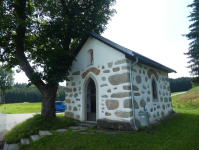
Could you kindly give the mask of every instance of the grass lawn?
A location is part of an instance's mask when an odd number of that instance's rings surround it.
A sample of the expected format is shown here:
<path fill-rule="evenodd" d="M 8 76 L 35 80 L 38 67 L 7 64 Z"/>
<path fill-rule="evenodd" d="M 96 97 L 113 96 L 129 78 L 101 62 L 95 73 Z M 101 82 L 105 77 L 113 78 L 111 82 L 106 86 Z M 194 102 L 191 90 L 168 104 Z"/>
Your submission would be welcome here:
<path fill-rule="evenodd" d="M 199 87 L 196 87 L 189 90 L 189 91 L 184 94 L 173 96 L 172 99 L 173 108 L 177 108 L 190 109 L 198 109 L 199 107 Z"/>
<path fill-rule="evenodd" d="M 91 149 L 109 149 L 113 150 L 117 149 L 122 150 L 131 149 L 142 150 L 146 149 L 155 150 L 164 150 L 168 149 L 185 150 L 195 150 L 199 149 L 199 109 L 190 110 L 186 110 L 178 108 L 174 110 L 178 112 L 178 113 L 170 118 L 166 120 L 162 121 L 162 123 L 154 126 L 152 126 L 148 129 L 143 129 L 138 132 L 135 131 L 130 133 L 110 134 L 97 133 L 95 134 L 83 134 L 76 132 L 68 131 L 63 133 L 59 133 L 53 130 L 51 130 L 54 136 L 50 136 L 42 138 L 38 141 L 30 143 L 30 145 L 24 146 L 20 146 L 19 150 L 33 150 L 37 149 L 40 150 L 44 149 L 55 150 L 68 150 Z M 152 131 L 160 132 L 155 135 Z"/>
<path fill-rule="evenodd" d="M 188 93 L 195 92 L 199 93 L 199 86 L 198 86 L 196 87 L 195 87 L 189 90 Z"/>
<path fill-rule="evenodd" d="M 56 118 L 45 117 L 40 115 L 41 114 L 37 114 L 30 118 L 28 119 L 23 122 L 18 124 L 9 131 L 8 130 L 5 134 L 6 142 L 8 143 L 12 143 L 19 142 L 21 138 L 26 138 L 32 135 L 38 134 L 39 130 L 53 130 L 61 128 L 66 128 L 70 126 L 76 125 L 76 123 L 71 119 L 70 119 L 63 117 L 62 118 L 63 114 L 56 114 Z"/>
<path fill-rule="evenodd" d="M 15 127 L 10 131 L 6 133 L 6 142 L 12 136 L 11 140 L 19 141 L 19 138 L 15 140 L 18 135 L 25 137 L 29 137 L 30 133 L 24 135 L 25 133 L 30 131 L 34 134 L 38 133 L 38 129 L 46 129 L 50 130 L 53 134 L 53 136 L 47 136 L 42 138 L 38 141 L 32 142 L 28 145 L 20 145 L 19 150 L 47 150 L 45 149 L 54 150 L 69 150 L 92 149 L 124 150 L 128 149 L 145 150 L 145 149 L 152 150 L 168 150 L 172 149 L 177 150 L 199 150 L 199 107 L 193 107 L 186 98 L 188 97 L 185 94 L 172 97 L 173 107 L 174 111 L 178 113 L 168 119 L 161 121 L 161 123 L 157 125 L 151 126 L 148 129 L 142 128 L 137 132 L 135 131 L 127 133 L 111 134 L 96 133 L 94 134 L 82 134 L 78 132 L 73 132 L 69 129 L 67 132 L 61 133 L 56 132 L 55 129 L 60 128 L 66 128 L 69 126 L 75 124 L 72 120 L 59 116 L 53 119 L 49 118 L 42 118 L 42 116 L 38 115 L 20 124 Z M 191 89 L 193 90 L 187 93 L 189 94 L 197 93 L 197 89 Z M 92 132 L 92 129 L 89 131 Z"/>
<path fill-rule="evenodd" d="M 0 109 L 1 113 L 10 114 L 26 113 L 41 113 L 41 103 L 13 103 L 9 104 L 0 104 Z M 6 107 L 6 109 L 4 112 L 4 107 Z"/>

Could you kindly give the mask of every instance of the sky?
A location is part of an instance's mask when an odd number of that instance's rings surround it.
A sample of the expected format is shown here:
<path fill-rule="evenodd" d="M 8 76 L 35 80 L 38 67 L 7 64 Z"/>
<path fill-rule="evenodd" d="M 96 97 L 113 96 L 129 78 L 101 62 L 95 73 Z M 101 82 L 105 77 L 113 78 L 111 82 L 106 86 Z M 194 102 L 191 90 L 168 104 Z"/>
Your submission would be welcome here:
<path fill-rule="evenodd" d="M 181 35 L 189 33 L 189 25 L 193 22 L 190 22 L 188 17 L 193 9 L 186 7 L 194 1 L 192 0 L 138 0 L 117 0 L 116 5 L 112 8 L 116 9 L 117 13 L 111 20 L 107 26 L 107 30 L 102 34 L 102 36 L 120 45 L 132 50 L 166 66 L 172 69 L 177 71 L 177 73 L 170 73 L 168 78 L 190 77 L 189 73 L 190 69 L 187 68 L 189 59 L 187 57 L 184 53 L 188 52 L 189 45 L 190 41 L 185 37 Z M 27 83 L 28 79 L 25 75 L 25 73 L 15 73 L 15 82 L 22 83 Z M 65 82 L 59 84 L 65 86 Z"/>

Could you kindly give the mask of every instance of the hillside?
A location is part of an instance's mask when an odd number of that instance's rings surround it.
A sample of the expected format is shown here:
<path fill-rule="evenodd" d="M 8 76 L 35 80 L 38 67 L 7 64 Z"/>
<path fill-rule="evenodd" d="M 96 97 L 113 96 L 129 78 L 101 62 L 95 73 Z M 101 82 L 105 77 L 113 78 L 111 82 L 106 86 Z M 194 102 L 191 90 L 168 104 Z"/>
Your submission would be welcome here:
<path fill-rule="evenodd" d="M 172 97 L 172 101 L 174 109 L 175 108 L 182 108 L 191 109 L 195 109 L 199 108 L 199 86 L 196 87 L 191 89 L 187 92 L 185 94 L 179 95 Z"/>

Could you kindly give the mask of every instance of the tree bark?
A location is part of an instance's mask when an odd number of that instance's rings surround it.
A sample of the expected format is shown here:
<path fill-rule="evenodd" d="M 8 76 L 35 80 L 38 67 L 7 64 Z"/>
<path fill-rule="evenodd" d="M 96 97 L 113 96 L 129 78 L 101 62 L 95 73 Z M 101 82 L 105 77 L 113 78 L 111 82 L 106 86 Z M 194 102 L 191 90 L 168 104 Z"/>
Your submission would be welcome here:
<path fill-rule="evenodd" d="M 5 91 L 3 91 L 2 102 L 4 105 L 5 103 Z"/>
<path fill-rule="evenodd" d="M 42 95 L 42 106 L 41 115 L 46 116 L 52 117 L 56 117 L 55 112 L 55 102 L 56 94 L 58 87 L 58 83 L 53 83 L 55 84 L 45 85 L 44 87 L 42 93 L 41 91 Z"/>
<path fill-rule="evenodd" d="M 21 23 L 19 23 L 16 29 L 17 37 L 15 41 L 16 49 L 16 57 L 22 70 L 24 71 L 27 77 L 31 80 L 33 76 L 34 71 L 27 59 L 27 58 L 24 53 L 25 37 L 26 28 L 25 23 L 26 17 L 25 12 L 26 0 L 16 0 L 18 1 L 18 5 L 16 5 L 15 9 L 19 19 L 21 20 Z M 41 115 L 46 116 L 52 117 L 56 117 L 55 112 L 55 102 L 56 94 L 58 87 L 58 83 L 47 85 L 40 79 L 39 79 L 33 83 L 38 89 L 41 92 L 42 96 L 42 106 Z"/>

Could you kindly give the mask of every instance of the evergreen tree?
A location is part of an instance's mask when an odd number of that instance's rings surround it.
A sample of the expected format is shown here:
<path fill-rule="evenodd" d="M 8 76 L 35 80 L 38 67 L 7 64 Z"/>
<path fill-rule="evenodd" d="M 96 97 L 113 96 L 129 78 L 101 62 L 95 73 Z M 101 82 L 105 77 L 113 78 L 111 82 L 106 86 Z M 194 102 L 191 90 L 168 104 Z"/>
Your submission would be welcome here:
<path fill-rule="evenodd" d="M 27 84 L 23 83 L 22 84 L 18 83 L 16 83 L 13 88 L 7 91 L 6 94 L 6 103 L 12 103 L 29 102 L 42 102 L 42 96 L 38 89 L 34 86 L 27 88 Z M 58 101 L 64 101 L 65 99 L 65 91 L 66 87 L 64 86 L 59 86 L 58 89 L 56 97 L 57 102 Z"/>
<path fill-rule="evenodd" d="M 191 4 L 187 6 L 193 8 L 193 9 L 190 15 L 188 16 L 193 23 L 189 26 L 190 32 L 187 34 L 183 36 L 186 36 L 191 41 L 189 45 L 189 51 L 184 54 L 189 56 L 187 57 L 191 60 L 189 62 L 188 60 L 189 66 L 187 67 L 191 69 L 190 74 L 197 77 L 191 78 L 192 83 L 193 82 L 195 82 L 199 83 L 199 14 L 199 0 L 194 0 L 192 4 Z"/>
<path fill-rule="evenodd" d="M 171 93 L 176 92 L 187 91 L 192 88 L 192 85 L 189 77 L 180 77 L 182 78 L 172 79 L 171 78 L 169 79 L 170 85 Z"/>

